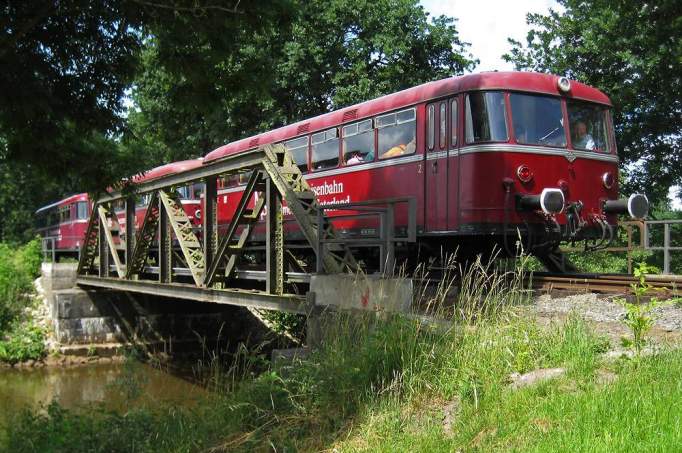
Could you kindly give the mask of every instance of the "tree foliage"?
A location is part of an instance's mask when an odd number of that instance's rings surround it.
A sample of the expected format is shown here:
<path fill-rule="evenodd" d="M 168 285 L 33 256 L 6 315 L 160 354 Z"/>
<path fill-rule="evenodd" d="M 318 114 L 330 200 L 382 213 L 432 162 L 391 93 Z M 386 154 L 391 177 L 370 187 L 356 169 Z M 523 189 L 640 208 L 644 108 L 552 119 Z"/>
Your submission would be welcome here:
<path fill-rule="evenodd" d="M 261 18 L 272 22 L 266 27 L 240 26 L 227 38 L 220 28 L 187 18 L 182 21 L 183 34 L 167 29 L 149 31 L 152 36 L 144 51 L 142 71 L 136 81 L 133 97 L 140 109 L 129 116 L 135 140 L 142 138 L 157 160 L 170 160 L 203 154 L 229 141 L 428 81 L 453 75 L 474 67 L 475 61 L 465 55 L 466 45 L 460 41 L 452 18 L 441 17 L 431 21 L 415 0 L 320 0 L 304 1 L 292 0 L 290 13 Z"/>
<path fill-rule="evenodd" d="M 111 138 L 122 131 L 124 106 L 122 100 L 135 72 L 141 40 L 139 29 L 142 11 L 129 2 L 114 0 L 54 0 L 41 2 L 7 1 L 2 4 L 0 51 L 0 132 L 5 146 L 2 159 L 22 164 L 36 176 L 77 175 L 84 189 L 90 189 L 112 179 L 112 172 L 124 159 L 117 159 L 119 149 Z"/>
<path fill-rule="evenodd" d="M 617 142 L 624 172 L 627 176 L 626 190 L 644 190 L 653 200 L 664 200 L 670 186 L 682 183 L 682 77 L 682 10 L 677 0 L 660 0 L 652 2 L 639 2 L 596 0 L 558 0 L 564 11 L 551 10 L 548 15 L 528 14 L 527 21 L 532 28 L 527 37 L 526 43 L 510 40 L 513 47 L 505 59 L 512 62 L 520 69 L 563 74 L 599 88 L 609 94 L 614 105 Z"/>

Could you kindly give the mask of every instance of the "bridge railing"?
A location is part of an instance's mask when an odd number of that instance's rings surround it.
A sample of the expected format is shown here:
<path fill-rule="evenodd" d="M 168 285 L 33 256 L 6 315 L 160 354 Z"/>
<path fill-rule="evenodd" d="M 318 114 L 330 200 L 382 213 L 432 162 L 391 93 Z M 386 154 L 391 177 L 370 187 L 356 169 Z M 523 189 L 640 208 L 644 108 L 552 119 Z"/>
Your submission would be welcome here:
<path fill-rule="evenodd" d="M 108 192 L 95 201 L 80 256 L 78 270 L 80 284 L 152 293 L 167 293 L 188 294 L 197 299 L 201 293 L 209 300 L 226 297 L 215 294 L 215 290 L 244 290 L 228 287 L 238 273 L 237 264 L 242 257 L 260 219 L 265 222 L 265 289 L 249 293 L 277 296 L 284 302 L 301 299 L 285 293 L 287 255 L 284 248 L 283 202 L 292 214 L 308 247 L 317 255 L 325 271 L 331 273 L 356 268 L 357 264 L 348 247 L 342 243 L 327 244 L 323 253 L 319 248 L 318 215 L 322 210 L 316 196 L 286 149 L 281 145 L 267 145 L 261 148 L 236 155 L 181 173 L 166 176 L 136 185 L 133 190 Z M 219 177 L 228 177 L 246 171 L 252 172 L 227 228 L 219 233 L 217 218 L 217 182 Z M 176 189 L 197 182 L 204 182 L 204 191 L 202 231 L 199 235 L 182 208 Z M 149 202 L 141 225 L 135 229 L 136 196 L 148 195 Z M 114 207 L 123 203 L 125 211 L 125 230 L 123 235 Z M 337 237 L 332 223 L 326 223 L 323 230 L 326 239 Z M 151 266 L 159 270 L 151 279 L 148 271 Z M 175 272 L 178 267 L 188 269 L 189 273 Z"/>

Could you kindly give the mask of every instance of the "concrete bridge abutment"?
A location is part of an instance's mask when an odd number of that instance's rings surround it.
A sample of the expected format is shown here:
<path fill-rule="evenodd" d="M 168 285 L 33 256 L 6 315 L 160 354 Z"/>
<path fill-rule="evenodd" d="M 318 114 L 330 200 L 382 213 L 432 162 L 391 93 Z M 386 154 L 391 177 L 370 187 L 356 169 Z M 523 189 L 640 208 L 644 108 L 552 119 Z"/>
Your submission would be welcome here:
<path fill-rule="evenodd" d="M 179 353 L 183 354 L 201 352 L 204 345 L 208 348 L 235 346 L 241 342 L 258 344 L 273 334 L 264 323 L 253 313 L 243 307 L 183 300 L 116 290 L 83 288 L 76 286 L 76 264 L 44 263 L 42 270 L 42 283 L 51 318 L 54 338 L 60 351 L 66 354 L 82 355 L 87 352 L 103 356 L 117 354 L 123 347 L 136 346 L 150 352 Z"/>

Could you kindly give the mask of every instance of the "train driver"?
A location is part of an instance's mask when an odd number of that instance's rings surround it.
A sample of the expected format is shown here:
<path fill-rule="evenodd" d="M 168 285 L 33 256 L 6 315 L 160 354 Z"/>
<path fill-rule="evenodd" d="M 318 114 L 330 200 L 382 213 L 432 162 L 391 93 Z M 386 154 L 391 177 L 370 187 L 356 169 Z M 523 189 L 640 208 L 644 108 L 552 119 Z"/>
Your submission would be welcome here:
<path fill-rule="evenodd" d="M 595 143 L 592 136 L 587 132 L 587 126 L 585 122 L 580 120 L 575 123 L 574 130 L 573 146 L 576 148 L 591 150 L 595 149 Z"/>

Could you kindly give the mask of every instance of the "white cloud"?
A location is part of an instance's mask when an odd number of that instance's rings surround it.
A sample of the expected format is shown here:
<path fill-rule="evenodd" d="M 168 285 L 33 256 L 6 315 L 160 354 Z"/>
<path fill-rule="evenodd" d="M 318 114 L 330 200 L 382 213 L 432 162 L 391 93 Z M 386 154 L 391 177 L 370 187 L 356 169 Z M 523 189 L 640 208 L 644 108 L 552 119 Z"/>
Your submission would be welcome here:
<path fill-rule="evenodd" d="M 456 26 L 462 41 L 471 43 L 470 52 L 481 62 L 474 70 L 475 72 L 497 70 L 512 70 L 514 66 L 503 61 L 501 56 L 511 49 L 506 39 L 510 37 L 524 42 L 529 28 L 526 22 L 526 13 L 548 13 L 549 8 L 558 9 L 562 8 L 553 0 L 520 0 L 516 1 L 492 0 L 422 0 L 421 4 L 432 17 L 444 15 L 458 19 Z"/>

